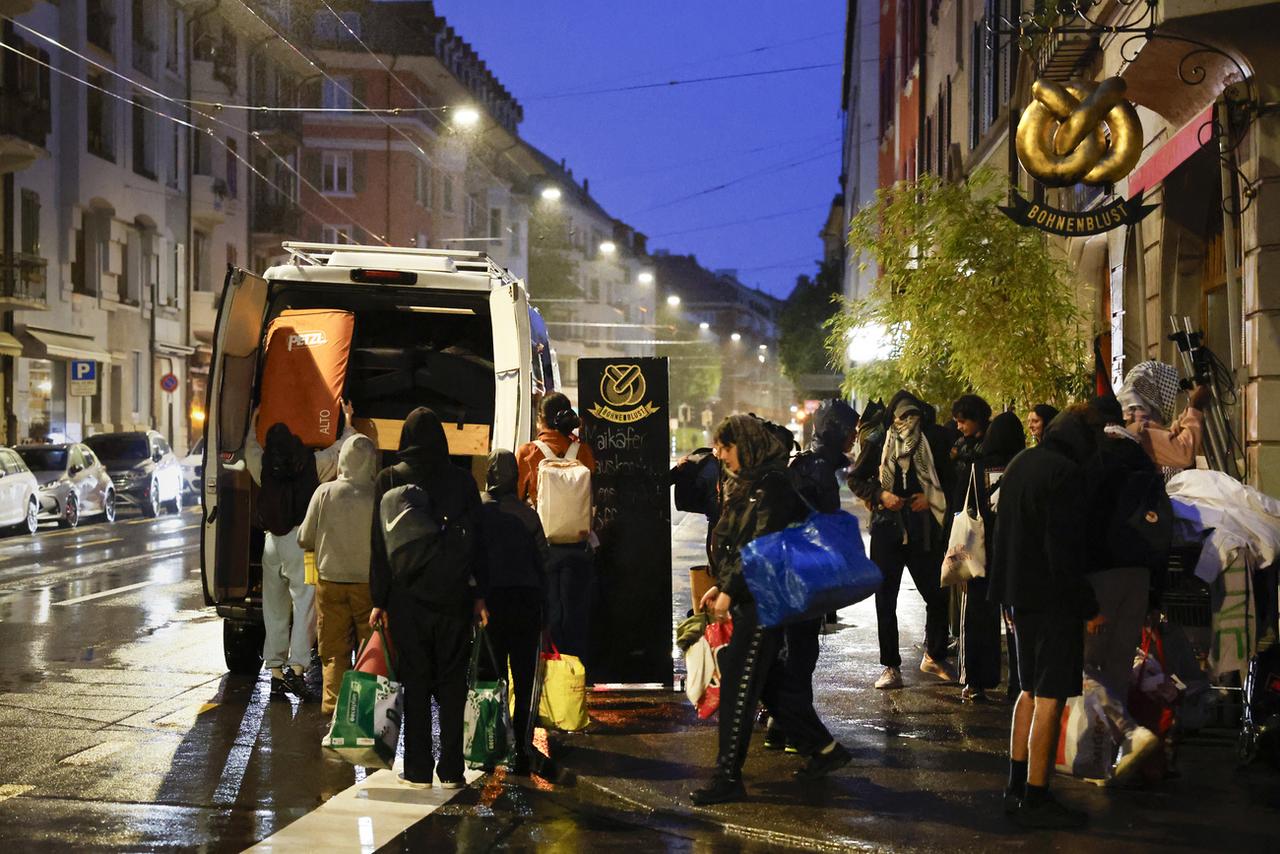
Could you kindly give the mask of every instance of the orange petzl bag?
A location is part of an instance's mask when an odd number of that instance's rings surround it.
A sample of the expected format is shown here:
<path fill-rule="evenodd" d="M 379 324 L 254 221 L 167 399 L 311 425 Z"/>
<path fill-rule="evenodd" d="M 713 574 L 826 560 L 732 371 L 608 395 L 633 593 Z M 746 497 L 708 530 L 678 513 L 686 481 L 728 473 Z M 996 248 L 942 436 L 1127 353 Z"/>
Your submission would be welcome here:
<path fill-rule="evenodd" d="M 347 311 L 320 309 L 316 310 L 287 310 L 271 321 L 267 329 L 265 365 L 263 371 L 257 430 L 258 441 L 264 444 L 267 431 L 274 424 L 283 423 L 308 446 L 321 448 L 330 446 L 338 436 L 342 394 L 345 383 L 355 316 Z"/>

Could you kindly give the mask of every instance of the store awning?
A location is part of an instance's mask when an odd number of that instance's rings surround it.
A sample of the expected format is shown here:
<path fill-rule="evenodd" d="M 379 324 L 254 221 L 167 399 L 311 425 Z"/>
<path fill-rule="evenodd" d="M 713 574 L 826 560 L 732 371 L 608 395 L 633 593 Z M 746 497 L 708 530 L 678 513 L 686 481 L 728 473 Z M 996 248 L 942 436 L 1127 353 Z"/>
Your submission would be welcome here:
<path fill-rule="evenodd" d="M 17 357 L 22 355 L 23 351 L 22 343 L 14 336 L 6 332 L 0 332 L 0 355 Z"/>
<path fill-rule="evenodd" d="M 21 331 L 22 355 L 31 358 L 81 359 L 110 364 L 113 360 L 110 354 L 99 349 L 91 337 L 28 327 Z"/>

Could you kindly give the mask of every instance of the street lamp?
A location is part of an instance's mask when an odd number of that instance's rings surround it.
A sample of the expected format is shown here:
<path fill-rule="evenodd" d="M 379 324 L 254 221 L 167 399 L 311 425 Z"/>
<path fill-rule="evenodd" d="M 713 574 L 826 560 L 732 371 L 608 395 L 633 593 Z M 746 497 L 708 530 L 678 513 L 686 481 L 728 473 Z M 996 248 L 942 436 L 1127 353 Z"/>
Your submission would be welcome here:
<path fill-rule="evenodd" d="M 879 324 L 869 323 L 850 330 L 846 334 L 847 341 L 846 354 L 847 361 L 851 364 L 863 364 L 888 358 L 891 354 L 893 343 L 886 329 Z"/>
<path fill-rule="evenodd" d="M 768 349 L 768 345 L 763 343 L 759 345 L 758 349 L 761 351 L 765 351 Z"/>
<path fill-rule="evenodd" d="M 731 341 L 736 342 L 734 343 L 740 342 L 741 338 L 741 334 L 737 332 L 733 332 L 730 337 Z"/>
<path fill-rule="evenodd" d="M 642 271 L 637 275 L 637 280 L 640 284 L 647 285 L 653 284 L 655 280 L 654 273 L 647 271 Z"/>
<path fill-rule="evenodd" d="M 604 241 L 599 244 L 599 252 L 605 255 L 613 255 L 617 250 L 616 244 L 612 241 Z"/>
<path fill-rule="evenodd" d="M 677 294 L 672 294 L 666 297 L 666 301 L 667 305 L 671 307 L 678 307 L 681 303 L 681 299 Z"/>
<path fill-rule="evenodd" d="M 451 118 L 454 126 L 460 128 L 471 128 L 475 126 L 479 123 L 481 117 L 479 111 L 472 107 L 466 106 L 453 109 Z"/>
<path fill-rule="evenodd" d="M 699 323 L 699 329 L 702 331 L 708 331 L 710 327 L 709 322 L 704 321 Z"/>
<path fill-rule="evenodd" d="M 557 202 L 561 199 L 562 195 L 560 188 L 553 186 L 547 186 L 542 189 L 540 193 L 541 198 L 545 201 L 552 202 Z"/>

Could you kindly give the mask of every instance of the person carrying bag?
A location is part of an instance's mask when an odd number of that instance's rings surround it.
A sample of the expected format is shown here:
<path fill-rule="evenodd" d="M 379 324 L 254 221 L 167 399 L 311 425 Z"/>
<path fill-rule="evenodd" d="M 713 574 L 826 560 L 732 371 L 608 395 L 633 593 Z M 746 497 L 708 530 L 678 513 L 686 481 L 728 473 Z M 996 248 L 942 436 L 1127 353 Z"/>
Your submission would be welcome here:
<path fill-rule="evenodd" d="M 385 638 L 383 624 L 379 621 L 373 629 L 373 636 L 379 640 L 384 675 L 351 669 L 344 673 L 329 731 L 322 741 L 322 746 L 333 751 L 351 764 L 371 768 L 391 769 L 395 758 L 403 715 L 403 689 L 397 680 Z M 362 659 L 370 643 L 367 639 L 362 645 L 358 657 Z"/>
<path fill-rule="evenodd" d="M 941 566 L 941 585 L 946 586 L 955 586 L 986 575 L 986 553 L 984 520 L 978 512 L 970 513 L 970 499 L 976 491 L 977 466 L 970 466 L 969 482 L 961 510 L 954 514 L 947 550 Z"/>
<path fill-rule="evenodd" d="M 467 680 L 467 695 L 463 718 L 463 753 L 467 768 L 490 770 L 507 761 L 516 744 L 510 716 L 508 683 L 504 673 L 499 671 L 497 661 L 485 629 L 479 626 L 474 640 Z M 486 655 L 494 676 L 492 680 L 480 680 L 479 666 L 482 649 Z"/>

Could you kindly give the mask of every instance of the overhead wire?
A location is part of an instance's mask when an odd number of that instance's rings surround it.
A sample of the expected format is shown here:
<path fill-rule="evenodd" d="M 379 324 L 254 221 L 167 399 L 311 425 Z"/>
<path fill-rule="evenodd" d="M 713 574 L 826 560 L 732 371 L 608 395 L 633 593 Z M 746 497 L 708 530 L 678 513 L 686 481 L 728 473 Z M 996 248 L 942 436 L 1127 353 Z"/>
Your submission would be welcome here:
<path fill-rule="evenodd" d="M 389 245 L 382 236 L 358 221 L 311 182 L 292 164 L 275 150 L 257 133 L 234 125 L 217 117 L 191 107 L 180 100 L 84 55 L 54 38 L 4 15 L 0 15 L 2 19 L 62 50 L 141 91 L 194 113 L 221 127 L 246 135 L 260 145 L 295 177 L 351 223 L 385 245 Z M 169 119 L 200 133 L 206 134 L 248 167 L 252 172 L 283 195 L 289 198 L 293 195 L 268 179 L 249 161 L 242 157 L 209 129 L 158 111 L 64 71 L 6 44 L 6 48 L 61 75 L 164 118 Z M 299 208 L 323 225 L 327 222 L 302 206 L 299 202 L 295 202 Z"/>
<path fill-rule="evenodd" d="M 633 217 L 678 204 L 723 190 L 754 178 L 782 171 L 822 159 L 838 153 L 838 149 L 829 151 L 825 150 L 815 155 L 792 161 L 763 168 L 697 191 L 664 201 L 633 212 L 629 216 Z"/>
<path fill-rule="evenodd" d="M 842 63 L 820 63 L 780 68 L 709 76 L 696 78 L 679 79 L 624 86 L 563 92 L 523 98 L 524 101 L 554 100 L 577 97 L 675 87 L 739 79 L 754 78 L 806 71 L 839 67 Z"/>
<path fill-rule="evenodd" d="M 687 229 L 651 234 L 647 236 L 652 239 L 675 236 L 679 236 L 769 220 L 802 213 L 809 213 L 829 208 L 830 204 L 821 204 L 770 213 L 758 216 L 696 227 Z"/>

